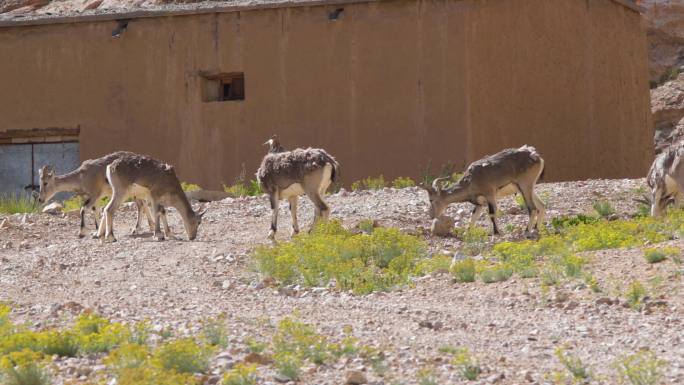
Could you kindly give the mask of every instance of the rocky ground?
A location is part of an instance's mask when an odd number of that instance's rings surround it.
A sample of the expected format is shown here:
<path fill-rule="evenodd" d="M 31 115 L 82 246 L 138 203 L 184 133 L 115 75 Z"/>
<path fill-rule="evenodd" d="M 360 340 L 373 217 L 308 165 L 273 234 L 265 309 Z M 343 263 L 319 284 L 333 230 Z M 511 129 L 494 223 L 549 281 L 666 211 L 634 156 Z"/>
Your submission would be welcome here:
<path fill-rule="evenodd" d="M 592 253 L 590 269 L 604 291 L 595 294 L 580 282 L 568 283 L 545 293 L 538 280 L 514 278 L 503 283 L 456 283 L 444 272 L 416 280 L 415 286 L 391 292 L 357 296 L 327 288 L 305 289 L 293 286 L 283 291 L 263 283 L 249 256 L 256 245 L 265 244 L 271 215 L 265 196 L 211 202 L 196 241 L 187 242 L 177 213 L 170 212 L 170 223 L 180 240 L 154 241 L 149 235 L 136 237 L 125 235 L 134 223 L 134 209 L 127 206 L 116 217 L 117 244 L 101 244 L 98 240 L 77 238 L 78 222 L 77 213 L 0 216 L 0 300 L 13 302 L 13 319 L 40 327 L 68 322 L 79 312 L 88 308 L 117 321 L 151 320 L 155 329 L 170 328 L 183 335 L 196 333 L 202 320 L 225 312 L 230 335 L 230 347 L 220 355 L 223 361 L 240 361 L 246 353 L 245 342 L 249 337 L 269 336 L 278 320 L 295 312 L 302 321 L 313 324 L 326 336 L 340 339 L 347 324 L 364 344 L 379 347 L 387 355 L 388 373 L 384 380 L 360 362 L 352 360 L 306 370 L 300 384 L 341 384 L 348 370 L 364 370 L 370 383 L 416 383 L 416 373 L 424 367 L 434 367 L 441 385 L 462 382 L 439 346 L 468 347 L 478 358 L 484 370 L 480 383 L 520 384 L 545 382 L 549 372 L 563 368 L 553 353 L 558 346 L 565 345 L 592 369 L 601 383 L 616 383 L 611 363 L 622 354 L 649 349 L 668 362 L 664 383 L 684 383 L 684 343 L 681 331 L 684 312 L 680 267 L 669 261 L 649 266 L 639 249 L 611 250 Z M 350 226 L 368 217 L 411 233 L 429 226 L 426 193 L 416 188 L 341 193 L 328 197 L 334 216 Z M 607 199 L 622 216 L 634 213 L 643 180 L 597 180 L 581 182 L 541 184 L 537 193 L 549 203 L 548 217 L 592 211 L 594 201 Z M 665 306 L 640 312 L 623 306 L 625 287 L 635 278 L 650 284 L 649 289 Z M 95 357 L 64 360 L 57 384 L 67 380 L 87 380 L 105 368 Z M 505 234 L 495 240 L 524 237 L 520 230 L 527 219 L 511 198 L 502 202 L 500 224 Z M 457 239 L 425 236 L 432 251 L 458 251 L 460 244 Z M 468 220 L 470 205 L 453 205 L 448 212 L 460 225 Z M 278 240 L 288 239 L 289 214 L 283 204 Z M 299 222 L 309 224 L 312 217 L 312 205 L 301 199 Z M 260 373 L 260 384 L 276 383 L 266 367 Z M 684 241 L 668 242 L 682 248 Z M 213 374 L 217 375 L 222 371 L 217 363 Z"/>

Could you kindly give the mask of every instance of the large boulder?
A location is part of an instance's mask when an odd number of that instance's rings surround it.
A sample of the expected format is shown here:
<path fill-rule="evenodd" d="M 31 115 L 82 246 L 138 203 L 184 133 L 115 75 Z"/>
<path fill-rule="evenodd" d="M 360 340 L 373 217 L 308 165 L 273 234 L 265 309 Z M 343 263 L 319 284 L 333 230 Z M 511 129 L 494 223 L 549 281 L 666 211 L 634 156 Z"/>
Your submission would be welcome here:
<path fill-rule="evenodd" d="M 684 94 L 684 73 L 678 76 L 675 80 L 670 81 L 651 91 L 651 107 L 655 130 L 655 136 L 654 140 L 657 154 L 670 144 L 681 139 L 684 135 Z"/>
<path fill-rule="evenodd" d="M 653 83 L 660 83 L 664 80 L 670 78 L 680 67 L 684 66 L 684 0 L 637 0 L 637 4 L 644 9 L 643 15 L 646 22 L 649 47 L 650 78 Z"/>

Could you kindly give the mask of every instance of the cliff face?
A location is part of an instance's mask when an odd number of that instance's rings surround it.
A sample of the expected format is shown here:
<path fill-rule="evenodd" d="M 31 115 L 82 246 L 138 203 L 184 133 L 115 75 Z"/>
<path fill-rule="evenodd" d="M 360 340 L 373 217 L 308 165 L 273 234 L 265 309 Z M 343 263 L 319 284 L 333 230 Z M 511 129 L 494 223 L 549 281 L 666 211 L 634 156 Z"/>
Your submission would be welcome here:
<path fill-rule="evenodd" d="M 660 152 L 665 147 L 671 143 L 684 138 L 684 75 L 679 74 L 684 71 L 684 0 L 637 0 L 638 5 L 644 8 L 644 17 L 646 22 L 649 45 L 649 79 L 653 88 L 651 92 L 651 104 L 655 129 L 654 137 L 656 152 Z"/>
<path fill-rule="evenodd" d="M 661 83 L 665 80 L 674 78 L 684 64 L 684 0 L 638 0 L 637 4 L 645 9 L 644 15 L 647 24 L 650 49 L 649 55 L 650 63 L 650 79 L 652 83 Z"/>

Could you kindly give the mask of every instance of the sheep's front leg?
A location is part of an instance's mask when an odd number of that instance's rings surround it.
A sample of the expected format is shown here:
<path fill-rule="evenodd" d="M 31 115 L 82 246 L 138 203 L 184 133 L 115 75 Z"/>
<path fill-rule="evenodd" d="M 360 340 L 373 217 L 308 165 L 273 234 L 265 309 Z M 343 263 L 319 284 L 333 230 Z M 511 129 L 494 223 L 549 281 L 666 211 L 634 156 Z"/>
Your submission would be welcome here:
<path fill-rule="evenodd" d="M 293 236 L 299 233 L 299 228 L 297 216 L 298 197 L 297 196 L 293 196 L 288 199 L 289 200 L 289 204 L 292 220 L 292 236 Z"/>
<path fill-rule="evenodd" d="M 277 231 L 278 206 L 278 192 L 270 193 L 270 201 L 272 212 L 272 218 L 271 227 L 268 236 L 269 239 L 275 239 L 275 235 Z"/>

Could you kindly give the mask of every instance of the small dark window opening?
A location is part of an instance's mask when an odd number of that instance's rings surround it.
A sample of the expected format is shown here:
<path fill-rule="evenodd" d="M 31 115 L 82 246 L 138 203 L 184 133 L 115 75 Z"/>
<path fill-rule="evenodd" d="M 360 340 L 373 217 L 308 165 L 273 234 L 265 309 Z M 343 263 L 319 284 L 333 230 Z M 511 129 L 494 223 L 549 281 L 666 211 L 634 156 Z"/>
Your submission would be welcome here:
<path fill-rule="evenodd" d="M 328 19 L 331 20 L 336 20 L 340 18 L 344 10 L 344 8 L 338 8 L 328 14 Z"/>
<path fill-rule="evenodd" d="M 244 83 L 244 74 L 238 74 L 230 77 L 226 79 L 222 79 L 221 83 L 222 91 L 221 96 L 221 100 L 225 101 L 236 100 L 245 100 Z"/>
<path fill-rule="evenodd" d="M 220 73 L 222 74 L 203 75 L 203 102 L 229 101 L 237 101 L 245 99 L 245 86 L 244 73 Z"/>

